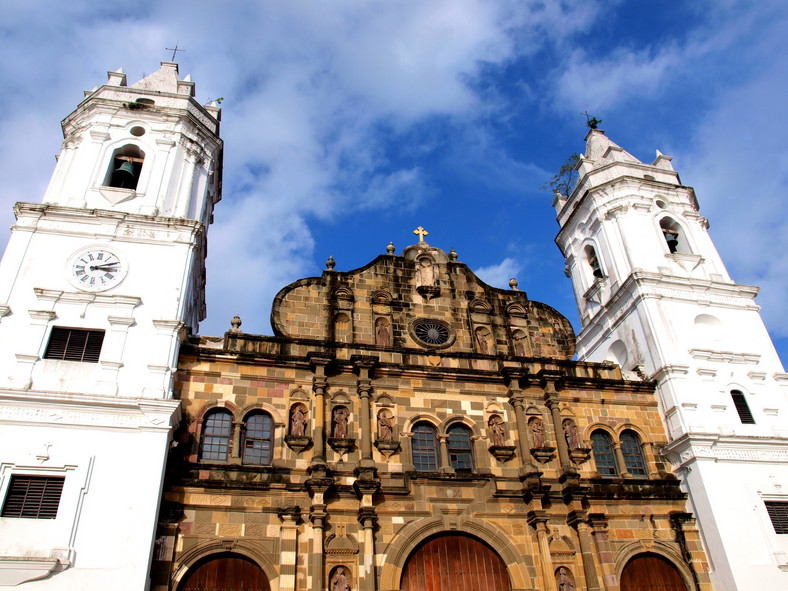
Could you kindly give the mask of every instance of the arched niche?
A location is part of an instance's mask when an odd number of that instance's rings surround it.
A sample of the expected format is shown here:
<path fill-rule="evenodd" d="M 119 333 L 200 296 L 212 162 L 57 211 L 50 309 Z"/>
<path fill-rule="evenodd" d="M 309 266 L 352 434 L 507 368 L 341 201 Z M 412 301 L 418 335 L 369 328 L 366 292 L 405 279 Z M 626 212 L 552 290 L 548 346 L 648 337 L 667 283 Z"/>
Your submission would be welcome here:
<path fill-rule="evenodd" d="M 629 360 L 626 345 L 619 339 L 612 343 L 608 349 L 605 359 L 606 361 L 610 361 L 619 365 L 623 371 L 628 369 L 627 365 Z"/>

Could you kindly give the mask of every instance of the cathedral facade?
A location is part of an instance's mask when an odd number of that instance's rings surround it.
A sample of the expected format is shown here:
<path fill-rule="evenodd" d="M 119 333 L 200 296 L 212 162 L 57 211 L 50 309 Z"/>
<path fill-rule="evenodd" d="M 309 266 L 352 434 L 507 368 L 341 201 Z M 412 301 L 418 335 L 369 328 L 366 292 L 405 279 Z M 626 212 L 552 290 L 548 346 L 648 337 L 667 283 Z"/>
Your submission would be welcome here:
<path fill-rule="evenodd" d="M 426 243 L 419 227 L 420 241 L 395 255 L 394 245 L 363 268 L 339 273 L 330 259 L 322 276 L 303 279 L 280 290 L 272 310 L 273 337 L 245 334 L 237 317 L 224 338 L 192 337 L 182 348 L 175 391 L 184 415 L 170 456 L 154 566 L 154 589 L 214 589 L 215 580 L 255 580 L 255 589 L 410 590 L 484 587 L 498 590 L 641 589 L 645 580 L 664 585 L 663 589 L 709 589 L 707 567 L 693 517 L 685 511 L 685 495 L 659 455 L 665 441 L 651 382 L 623 379 L 616 364 L 572 362 L 576 342 L 570 323 L 552 308 L 529 299 L 524 291 L 494 289 L 482 283 L 456 256 Z"/>

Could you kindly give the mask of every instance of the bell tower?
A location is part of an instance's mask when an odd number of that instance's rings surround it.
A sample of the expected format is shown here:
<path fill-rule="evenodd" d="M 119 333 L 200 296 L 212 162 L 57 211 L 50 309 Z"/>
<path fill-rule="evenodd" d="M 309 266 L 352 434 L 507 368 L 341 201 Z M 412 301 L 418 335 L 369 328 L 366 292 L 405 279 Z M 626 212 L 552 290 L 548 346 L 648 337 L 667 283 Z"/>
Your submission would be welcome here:
<path fill-rule="evenodd" d="M 108 72 L 108 83 L 85 93 L 85 98 L 63 122 L 64 144 L 42 203 L 17 203 L 10 241 L 0 264 L 0 398 L 0 497 L 4 503 L 0 520 L 0 584 L 30 582 L 29 588 L 146 588 L 163 473 L 171 433 L 180 418 L 179 403 L 173 399 L 172 383 L 181 341 L 205 316 L 205 265 L 207 229 L 221 195 L 222 163 L 219 105 L 197 103 L 190 77 L 181 80 L 176 63 L 163 62 L 159 70 L 128 87 L 124 72 Z M 59 491 L 47 497 L 55 510 L 42 519 L 24 505 L 24 491 L 18 515 L 6 508 L 17 503 L 18 490 L 43 487 Z"/>
<path fill-rule="evenodd" d="M 580 361 L 611 361 L 620 365 L 626 378 L 653 380 L 670 444 L 663 450 L 686 487 L 712 563 L 714 589 L 782 588 L 788 585 L 788 540 L 780 531 L 779 511 L 788 511 L 788 478 L 784 464 L 788 459 L 788 432 L 785 425 L 788 378 L 758 312 L 757 287 L 738 284 L 730 277 L 709 235 L 709 221 L 701 215 L 693 189 L 682 184 L 670 158 L 658 152 L 652 164 L 643 163 L 607 138 L 602 130 L 589 130 L 585 153 L 578 161 L 579 182 L 569 196 L 555 195 L 554 204 L 560 229 L 556 241 L 566 259 L 565 271 L 572 281 L 582 326 L 577 342 Z"/>

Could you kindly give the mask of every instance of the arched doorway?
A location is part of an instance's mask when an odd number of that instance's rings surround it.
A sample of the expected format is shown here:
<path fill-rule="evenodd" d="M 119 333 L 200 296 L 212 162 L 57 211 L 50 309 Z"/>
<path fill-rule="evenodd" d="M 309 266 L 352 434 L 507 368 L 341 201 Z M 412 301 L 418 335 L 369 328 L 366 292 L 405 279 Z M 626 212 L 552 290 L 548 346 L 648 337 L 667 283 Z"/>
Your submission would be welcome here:
<path fill-rule="evenodd" d="M 270 591 L 268 580 L 260 567 L 250 559 L 239 554 L 229 553 L 213 554 L 200 561 L 190 569 L 179 586 L 177 591 Z"/>
<path fill-rule="evenodd" d="M 486 591 L 509 591 L 511 587 L 510 580 L 505 565 L 499 556 L 487 545 L 475 538 L 463 535 L 438 535 L 423 542 L 412 552 L 404 567 L 400 587 L 401 591 L 466 591 L 482 589 Z"/>
<path fill-rule="evenodd" d="M 621 591 L 688 591 L 680 574 L 670 561 L 656 554 L 650 553 L 644 553 L 636 556 L 629 561 L 623 570 L 620 587 Z"/>

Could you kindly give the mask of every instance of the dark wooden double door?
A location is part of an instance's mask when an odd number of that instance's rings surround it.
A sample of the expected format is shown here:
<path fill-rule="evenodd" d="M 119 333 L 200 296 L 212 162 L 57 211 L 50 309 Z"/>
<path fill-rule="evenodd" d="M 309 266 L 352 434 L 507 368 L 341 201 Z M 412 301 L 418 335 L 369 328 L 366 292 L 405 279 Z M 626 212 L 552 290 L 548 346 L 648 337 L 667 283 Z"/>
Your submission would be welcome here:
<path fill-rule="evenodd" d="M 487 545 L 473 537 L 460 535 L 443 535 L 429 539 L 416 548 L 409 558 L 403 570 L 400 589 L 406 591 L 509 591 L 511 586 L 506 567 L 500 557 Z"/>
<path fill-rule="evenodd" d="M 251 560 L 238 554 L 226 553 L 212 556 L 202 561 L 190 569 L 177 591 L 270 591 L 268 580 L 260 567 Z"/>
<path fill-rule="evenodd" d="M 635 557 L 627 563 L 621 576 L 620 587 L 621 591 L 688 591 L 684 583 L 681 576 L 674 566 L 667 560 L 656 554 L 646 553 Z"/>

